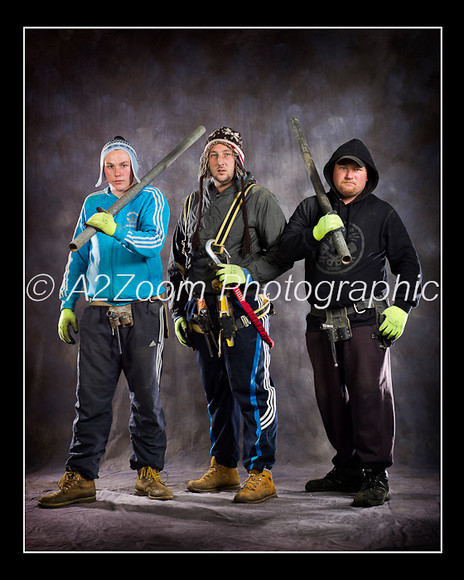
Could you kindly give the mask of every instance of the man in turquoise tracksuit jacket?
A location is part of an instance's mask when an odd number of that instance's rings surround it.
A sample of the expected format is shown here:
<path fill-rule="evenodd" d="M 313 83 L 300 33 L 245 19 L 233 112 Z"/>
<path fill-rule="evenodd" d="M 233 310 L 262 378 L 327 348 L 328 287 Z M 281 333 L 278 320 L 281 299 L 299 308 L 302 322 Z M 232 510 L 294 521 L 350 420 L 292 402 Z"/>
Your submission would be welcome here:
<path fill-rule="evenodd" d="M 160 255 L 168 231 L 169 207 L 163 193 L 155 187 L 147 186 L 114 217 L 104 212 L 137 181 L 138 161 L 134 147 L 122 137 L 116 137 L 103 147 L 100 158 L 100 176 L 96 186 L 100 186 L 104 175 L 110 187 L 90 195 L 85 199 L 75 232 L 75 237 L 89 224 L 97 229 L 97 234 L 77 252 L 70 252 L 60 291 L 61 313 L 58 329 L 60 338 L 67 343 L 75 342 L 69 332 L 69 326 L 78 331 L 74 308 L 79 297 L 84 294 L 89 303 L 79 324 L 80 342 L 79 346 L 76 415 L 66 472 L 59 484 L 59 490 L 38 500 L 41 507 L 54 507 L 95 500 L 95 483 L 101 458 L 104 453 L 112 422 L 112 401 L 120 374 L 122 369 L 127 379 L 131 403 L 130 431 L 132 452 L 130 459 L 131 468 L 138 471 L 136 493 L 154 499 L 172 499 L 172 491 L 161 482 L 159 471 L 163 469 L 166 445 L 165 424 L 159 393 L 165 325 L 165 308 L 160 296 L 164 293 L 162 265 Z"/>

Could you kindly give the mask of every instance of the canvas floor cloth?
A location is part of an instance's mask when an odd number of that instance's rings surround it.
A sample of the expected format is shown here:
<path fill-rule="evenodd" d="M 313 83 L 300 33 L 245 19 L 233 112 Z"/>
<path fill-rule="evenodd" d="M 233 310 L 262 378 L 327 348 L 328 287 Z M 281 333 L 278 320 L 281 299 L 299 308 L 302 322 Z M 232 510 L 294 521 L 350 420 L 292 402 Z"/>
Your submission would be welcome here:
<path fill-rule="evenodd" d="M 198 494 L 188 492 L 184 486 L 187 480 L 202 473 L 202 467 L 188 469 L 167 465 L 162 477 L 173 490 L 175 499 L 161 502 L 134 495 L 134 472 L 102 469 L 97 485 L 97 501 L 89 504 L 77 504 L 60 509 L 48 510 L 37 507 L 37 500 L 44 493 L 55 489 L 62 472 L 42 471 L 26 476 L 24 552 L 226 552 L 342 552 L 403 551 L 434 552 L 440 550 L 440 478 L 438 472 L 396 466 L 389 471 L 392 494 L 392 500 L 376 508 L 351 508 L 353 493 L 310 493 L 303 491 L 306 480 L 326 474 L 327 466 L 297 467 L 276 465 L 272 471 L 279 496 L 261 504 L 247 505 L 232 503 L 234 492 Z M 246 476 L 244 469 L 239 468 L 242 483 Z"/>

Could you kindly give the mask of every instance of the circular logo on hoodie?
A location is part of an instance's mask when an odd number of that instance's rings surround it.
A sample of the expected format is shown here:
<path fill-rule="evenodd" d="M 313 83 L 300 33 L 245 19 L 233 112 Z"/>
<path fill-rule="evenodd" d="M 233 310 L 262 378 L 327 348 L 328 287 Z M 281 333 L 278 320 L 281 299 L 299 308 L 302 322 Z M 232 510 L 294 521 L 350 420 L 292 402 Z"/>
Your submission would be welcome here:
<path fill-rule="evenodd" d="M 316 259 L 316 266 L 322 273 L 329 274 L 346 272 L 352 269 L 361 259 L 364 253 L 365 245 L 365 238 L 360 228 L 356 224 L 350 223 L 349 228 L 348 235 L 344 234 L 347 241 L 347 245 L 352 257 L 352 261 L 346 265 L 342 264 L 341 260 L 337 252 L 331 235 L 326 235 L 320 243 L 318 253 Z"/>

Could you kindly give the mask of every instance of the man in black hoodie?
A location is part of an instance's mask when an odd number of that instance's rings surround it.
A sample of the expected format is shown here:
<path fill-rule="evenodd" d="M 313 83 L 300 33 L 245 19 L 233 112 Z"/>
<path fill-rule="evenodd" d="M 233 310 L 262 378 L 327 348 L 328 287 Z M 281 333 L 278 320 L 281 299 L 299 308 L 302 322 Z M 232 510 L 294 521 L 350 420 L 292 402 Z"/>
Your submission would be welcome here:
<path fill-rule="evenodd" d="M 357 492 L 352 505 L 359 506 L 379 505 L 390 499 L 387 469 L 393 464 L 395 417 L 391 377 L 389 344 L 402 335 L 409 312 L 419 303 L 421 275 L 419 259 L 404 225 L 394 209 L 372 193 L 379 181 L 378 171 L 366 146 L 357 138 L 338 147 L 324 168 L 324 175 L 330 187 L 328 194 L 335 214 L 322 215 L 316 196 L 304 199 L 295 211 L 282 235 L 279 246 L 282 258 L 291 261 L 305 259 L 305 278 L 308 285 L 308 300 L 312 308 L 307 317 L 306 343 L 314 373 L 316 397 L 328 438 L 337 453 L 332 460 L 334 467 L 323 479 L 307 481 L 306 491 L 344 491 Z M 352 260 L 349 264 L 343 264 L 338 256 L 330 233 L 339 228 L 343 229 Z M 392 293 L 387 282 L 386 260 L 397 279 Z"/>

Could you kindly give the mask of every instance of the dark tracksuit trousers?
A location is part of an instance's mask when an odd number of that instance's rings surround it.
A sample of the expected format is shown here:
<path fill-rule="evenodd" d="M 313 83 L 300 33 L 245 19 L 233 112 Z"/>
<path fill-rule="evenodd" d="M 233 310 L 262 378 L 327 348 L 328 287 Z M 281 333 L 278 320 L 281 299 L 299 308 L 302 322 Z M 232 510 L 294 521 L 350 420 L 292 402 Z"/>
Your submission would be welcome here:
<path fill-rule="evenodd" d="M 378 325 L 353 327 L 353 335 L 349 340 L 336 342 L 337 356 L 339 367 L 335 367 L 328 338 L 324 332 L 308 330 L 306 334 L 307 348 L 314 371 L 316 398 L 328 439 L 337 452 L 333 460 L 334 466 L 361 466 L 367 468 L 384 468 L 392 466 L 395 430 L 395 418 L 390 363 L 390 349 L 380 349 L 378 340 L 373 337 Z"/>
<path fill-rule="evenodd" d="M 277 405 L 275 388 L 270 375 L 270 350 L 253 325 L 236 331 L 233 347 L 226 346 L 225 339 L 222 343 L 222 354 L 219 358 L 212 344 L 214 357 L 210 356 L 204 335 L 193 331 L 190 335 L 190 340 L 195 350 L 200 368 L 202 384 L 205 392 L 210 420 L 211 455 L 215 457 L 218 463 L 227 467 L 236 467 L 240 458 L 239 442 L 241 422 L 243 417 L 243 464 L 247 471 L 254 469 L 261 471 L 265 468 L 271 469 L 275 461 L 277 422 Z M 206 295 L 209 310 L 217 338 L 219 329 L 214 297 Z M 234 307 L 236 316 L 241 316 L 244 312 L 235 301 Z M 261 321 L 267 330 L 269 325 L 269 317 L 265 316 Z M 254 310 L 259 304 L 252 299 L 246 298 Z"/>
<path fill-rule="evenodd" d="M 76 415 L 73 425 L 73 434 L 67 466 L 88 478 L 97 478 L 101 458 L 104 454 L 112 422 L 112 402 L 121 371 L 125 371 L 130 397 L 131 413 L 129 425 L 132 452 L 129 465 L 134 470 L 146 466 L 163 469 L 166 445 L 165 422 L 160 397 L 160 384 L 164 338 L 164 307 L 161 301 L 131 303 L 134 323 L 131 327 L 119 327 L 122 354 L 120 354 L 117 338 L 112 332 L 107 316 L 108 306 L 90 306 L 86 308 L 79 325 L 80 343 L 79 347 Z"/>

